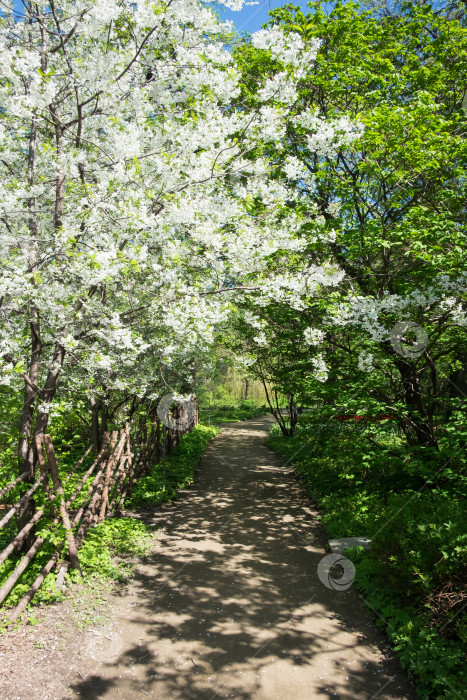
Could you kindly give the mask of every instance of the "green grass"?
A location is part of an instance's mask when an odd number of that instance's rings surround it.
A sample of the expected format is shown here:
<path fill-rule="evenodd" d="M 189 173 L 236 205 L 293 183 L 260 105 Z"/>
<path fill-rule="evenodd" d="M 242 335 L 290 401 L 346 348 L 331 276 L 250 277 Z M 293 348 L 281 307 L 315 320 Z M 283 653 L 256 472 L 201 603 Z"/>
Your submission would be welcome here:
<path fill-rule="evenodd" d="M 164 476 L 164 467 L 162 463 L 155 464 L 152 468 L 150 474 L 139 481 L 136 486 L 131 498 L 126 501 L 126 508 L 131 509 L 169 501 L 176 499 L 179 491 L 193 482 L 195 468 L 200 460 L 208 443 L 219 431 L 215 426 L 199 425 L 182 437 L 179 444 L 167 457 L 165 463 L 165 480 Z"/>
<path fill-rule="evenodd" d="M 264 405 L 261 406 L 241 404 L 237 406 L 223 406 L 225 407 L 213 406 L 211 409 L 207 408 L 200 408 L 200 417 L 202 424 L 224 423 L 237 422 L 250 419 L 264 415 L 269 413 L 269 408 Z"/>
<path fill-rule="evenodd" d="M 293 463 L 295 469 L 321 511 L 321 520 L 329 537 L 368 536 L 373 538 L 371 551 L 355 548 L 345 553 L 356 565 L 356 584 L 372 608 L 378 611 L 377 624 L 384 628 L 403 664 L 416 678 L 418 696 L 424 700 L 467 697 L 466 645 L 467 641 L 467 610 L 462 609 L 467 573 L 467 515 L 465 505 L 467 479 L 449 459 L 454 450 L 446 450 L 436 456 L 411 450 L 395 433 L 389 422 L 367 426 L 353 424 L 318 426 L 319 420 L 305 416 L 299 421 L 297 435 L 292 438 L 284 438 L 276 425 L 271 431 L 268 445 Z M 454 595 L 458 602 L 451 608 L 450 597 Z"/>

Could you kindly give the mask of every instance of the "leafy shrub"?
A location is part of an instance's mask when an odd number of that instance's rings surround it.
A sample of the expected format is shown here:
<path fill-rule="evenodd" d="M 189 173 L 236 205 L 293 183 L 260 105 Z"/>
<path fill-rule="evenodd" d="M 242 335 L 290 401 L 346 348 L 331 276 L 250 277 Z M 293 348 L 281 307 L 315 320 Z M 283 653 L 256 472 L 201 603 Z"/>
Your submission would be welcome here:
<path fill-rule="evenodd" d="M 467 575 L 467 514 L 465 509 L 466 477 L 462 472 L 462 463 L 453 462 L 448 440 L 439 454 L 427 460 L 419 450 L 408 448 L 387 421 L 377 424 L 339 423 L 323 415 L 300 418 L 294 438 L 283 438 L 277 425 L 272 427 L 268 444 L 290 461 L 320 509 L 322 522 L 330 537 L 369 536 L 372 540 L 372 549 L 355 548 L 345 553 L 356 564 L 356 583 L 371 607 L 379 613 L 376 623 L 384 628 L 404 666 L 418 678 L 417 693 L 422 700 L 465 697 L 467 692 L 467 673 L 465 669 L 467 633 L 465 582 Z"/>

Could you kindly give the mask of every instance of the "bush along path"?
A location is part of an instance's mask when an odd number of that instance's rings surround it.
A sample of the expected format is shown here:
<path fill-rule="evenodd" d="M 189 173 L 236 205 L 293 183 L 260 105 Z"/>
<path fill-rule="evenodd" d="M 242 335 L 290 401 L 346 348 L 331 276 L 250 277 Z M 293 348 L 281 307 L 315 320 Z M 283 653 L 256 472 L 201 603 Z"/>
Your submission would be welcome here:
<path fill-rule="evenodd" d="M 371 548 L 356 547 L 344 553 L 355 564 L 356 576 L 355 585 L 364 597 L 379 626 L 384 629 L 404 666 L 416 677 L 418 698 L 467 698 L 467 610 L 465 556 L 467 537 L 467 514 L 465 508 L 466 477 L 464 473 L 451 468 L 450 451 L 441 451 L 436 462 L 432 463 L 414 450 L 410 455 L 410 472 L 407 468 L 407 444 L 398 436 L 394 421 L 388 416 L 382 420 L 371 420 L 361 415 L 334 416 L 324 408 L 300 419 L 294 437 L 284 438 L 276 425 L 272 428 L 268 444 L 294 465 L 297 474 L 322 513 L 322 522 L 330 538 L 365 536 L 371 539 Z"/>
<path fill-rule="evenodd" d="M 42 661 L 40 666 L 30 659 L 27 677 L 32 689 L 19 689 L 10 681 L 4 686 L 6 697 L 36 698 L 39 679 L 43 682 L 43 697 L 131 699 L 144 695 L 156 698 L 236 698 L 262 700 L 303 700 L 316 697 L 363 698 L 414 699 L 413 688 L 387 647 L 352 586 L 337 591 L 321 581 L 326 540 L 307 497 L 291 470 L 283 467 L 283 460 L 265 445 L 272 418 L 268 416 L 223 427 L 216 439 L 209 444 L 198 469 L 194 485 L 184 492 L 184 499 L 144 512 L 144 522 L 160 529 L 153 552 L 136 565 L 129 585 L 110 596 L 111 620 L 83 634 L 64 665 L 59 655 L 30 652 Z M 148 480 L 135 498 L 148 499 L 148 492 L 159 493 L 159 484 Z"/>

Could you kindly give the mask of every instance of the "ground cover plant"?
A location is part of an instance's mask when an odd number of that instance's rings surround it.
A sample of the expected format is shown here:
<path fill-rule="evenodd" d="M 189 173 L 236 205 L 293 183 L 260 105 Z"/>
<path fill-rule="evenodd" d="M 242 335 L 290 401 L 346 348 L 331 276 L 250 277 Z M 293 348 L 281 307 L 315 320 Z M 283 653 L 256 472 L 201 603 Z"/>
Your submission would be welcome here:
<path fill-rule="evenodd" d="M 167 502 L 175 499 L 179 490 L 185 488 L 193 482 L 195 470 L 209 441 L 219 432 L 217 427 L 205 425 L 198 425 L 180 439 L 180 444 L 166 457 L 165 462 L 155 463 L 149 474 L 138 482 L 131 498 L 127 503 L 127 508 L 134 508 L 153 505 L 158 503 Z"/>
<path fill-rule="evenodd" d="M 300 417 L 294 437 L 284 437 L 276 424 L 271 430 L 269 445 L 290 461 L 320 510 L 322 522 L 329 537 L 366 536 L 372 540 L 371 549 L 355 548 L 345 553 L 356 565 L 356 585 L 369 604 L 369 613 L 385 631 L 404 665 L 414 676 L 419 698 L 454 698 L 463 696 L 467 688 L 466 656 L 467 648 L 467 624 L 465 582 L 467 567 L 467 514 L 465 508 L 467 477 L 457 462 L 450 460 L 450 447 L 447 441 L 438 459 L 428 465 L 416 450 L 407 452 L 405 440 L 398 435 L 397 426 L 390 418 L 372 422 L 351 419 L 344 422 L 334 419 L 331 410 L 315 409 L 312 416 Z"/>

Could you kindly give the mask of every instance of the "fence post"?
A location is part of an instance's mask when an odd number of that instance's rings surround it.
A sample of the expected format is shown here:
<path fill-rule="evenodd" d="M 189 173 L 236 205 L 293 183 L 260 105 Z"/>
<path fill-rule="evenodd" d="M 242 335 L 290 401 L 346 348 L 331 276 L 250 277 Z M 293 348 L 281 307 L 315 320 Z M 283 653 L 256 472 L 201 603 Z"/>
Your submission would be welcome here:
<path fill-rule="evenodd" d="M 78 570 L 82 577 L 82 573 L 78 557 L 77 549 L 69 516 L 66 508 L 63 490 L 59 476 L 58 468 L 50 435 L 44 435 L 44 439 L 49 467 L 55 492 L 59 501 L 59 510 L 62 521 L 65 528 L 70 560 L 73 567 Z"/>
<path fill-rule="evenodd" d="M 110 451 L 104 478 L 104 482 L 101 505 L 98 519 L 100 523 L 104 520 L 107 504 L 110 480 L 111 475 L 115 461 L 116 456 L 115 451 L 118 433 L 118 431 L 112 431 L 111 438 Z"/>

